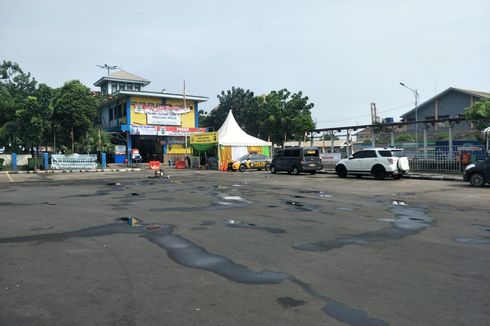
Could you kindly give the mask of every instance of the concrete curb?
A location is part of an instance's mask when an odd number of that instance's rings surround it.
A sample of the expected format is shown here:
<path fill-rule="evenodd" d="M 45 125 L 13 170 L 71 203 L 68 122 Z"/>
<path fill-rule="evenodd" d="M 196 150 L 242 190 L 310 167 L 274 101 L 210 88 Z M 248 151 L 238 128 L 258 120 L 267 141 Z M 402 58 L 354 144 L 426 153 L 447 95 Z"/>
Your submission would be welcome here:
<path fill-rule="evenodd" d="M 429 174 L 410 173 L 403 175 L 402 179 L 403 178 L 412 179 L 426 180 L 447 181 L 464 181 L 462 176 L 458 175 L 449 175 L 433 174 Z M 326 174 L 330 174 L 334 175 L 336 174 L 334 170 L 323 170 L 325 171 L 320 171 L 317 173 Z"/>
<path fill-rule="evenodd" d="M 141 168 L 120 168 L 116 169 L 103 169 L 87 170 L 83 169 L 77 170 L 48 170 L 26 171 L 0 171 L 0 174 L 44 174 L 67 173 L 86 173 L 109 172 L 137 172 L 141 171 Z"/>

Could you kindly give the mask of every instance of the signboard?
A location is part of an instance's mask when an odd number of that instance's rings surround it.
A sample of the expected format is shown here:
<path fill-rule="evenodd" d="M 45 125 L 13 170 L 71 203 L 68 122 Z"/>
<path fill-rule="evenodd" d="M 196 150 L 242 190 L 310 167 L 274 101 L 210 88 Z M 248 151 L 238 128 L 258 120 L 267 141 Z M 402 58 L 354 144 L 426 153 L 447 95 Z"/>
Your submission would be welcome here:
<path fill-rule="evenodd" d="M 193 144 L 204 144 L 217 143 L 218 141 L 218 133 L 216 132 L 209 132 L 207 133 L 196 133 L 191 135 L 190 138 L 190 143 Z"/>
<path fill-rule="evenodd" d="M 194 133 L 202 133 L 206 132 L 206 128 L 187 128 L 171 126 L 164 126 L 166 127 L 158 126 L 147 126 L 131 125 L 130 131 L 131 135 L 140 135 L 163 136 L 183 136 L 190 135 Z"/>
<path fill-rule="evenodd" d="M 181 125 L 181 116 L 177 114 L 175 114 L 171 112 L 155 112 L 153 113 L 148 113 L 146 114 L 147 118 L 147 124 L 160 125 Z"/>
<path fill-rule="evenodd" d="M 115 154 L 117 155 L 121 155 L 126 153 L 126 145 L 115 145 Z"/>
<path fill-rule="evenodd" d="M 189 107 L 186 108 L 163 105 L 157 105 L 137 103 L 138 104 L 131 104 L 132 111 L 133 109 L 135 113 L 149 114 L 164 113 L 168 114 L 172 113 L 173 114 L 183 114 L 191 111 Z"/>
<path fill-rule="evenodd" d="M 97 163 L 97 155 L 84 154 L 60 155 L 54 154 L 50 156 L 52 160 L 51 167 L 53 169 L 67 170 L 70 169 L 96 169 L 98 164 Z"/>
<path fill-rule="evenodd" d="M 320 158 L 322 162 L 324 162 L 337 163 L 341 158 L 341 154 L 339 153 L 320 153 Z"/>

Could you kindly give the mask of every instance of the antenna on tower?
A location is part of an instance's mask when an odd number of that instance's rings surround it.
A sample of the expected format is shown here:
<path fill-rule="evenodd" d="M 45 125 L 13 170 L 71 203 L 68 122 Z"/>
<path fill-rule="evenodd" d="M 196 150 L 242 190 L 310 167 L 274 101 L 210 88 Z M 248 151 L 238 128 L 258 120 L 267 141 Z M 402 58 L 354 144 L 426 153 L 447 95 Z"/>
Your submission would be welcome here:
<path fill-rule="evenodd" d="M 103 69 L 107 69 L 107 73 L 109 76 L 110 70 L 114 70 L 120 68 L 117 66 L 112 66 L 105 64 L 103 65 L 96 65 L 100 68 Z"/>

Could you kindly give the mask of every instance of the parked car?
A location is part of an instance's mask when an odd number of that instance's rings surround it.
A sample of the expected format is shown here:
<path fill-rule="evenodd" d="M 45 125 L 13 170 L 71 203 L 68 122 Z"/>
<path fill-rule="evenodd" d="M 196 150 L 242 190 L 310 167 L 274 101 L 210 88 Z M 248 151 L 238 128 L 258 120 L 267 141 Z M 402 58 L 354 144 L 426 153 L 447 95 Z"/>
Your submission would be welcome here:
<path fill-rule="evenodd" d="M 388 148 L 373 148 L 358 151 L 348 158 L 340 160 L 336 165 L 335 169 L 338 176 L 344 178 L 348 175 L 355 175 L 358 177 L 365 175 L 372 175 L 374 178 L 382 180 L 387 176 L 391 176 L 396 179 L 398 179 L 405 173 L 409 171 L 409 162 L 402 149 Z"/>
<path fill-rule="evenodd" d="M 270 168 L 271 173 L 275 173 L 278 171 L 285 171 L 291 174 L 296 175 L 302 172 L 306 172 L 312 174 L 314 174 L 322 168 L 318 148 L 314 147 L 294 147 L 290 148 L 282 149 L 276 152 L 272 160 Z"/>
<path fill-rule="evenodd" d="M 470 164 L 466 166 L 463 177 L 465 181 L 469 181 L 472 186 L 479 187 L 483 186 L 486 183 L 490 183 L 490 159 L 481 162 Z"/>
<path fill-rule="evenodd" d="M 270 168 L 271 158 L 261 154 L 248 154 L 241 157 L 236 161 L 234 161 L 231 165 L 232 170 L 235 171 L 240 170 L 238 171 L 243 172 L 247 169 L 255 169 L 260 170 L 264 169 L 268 170 Z"/>

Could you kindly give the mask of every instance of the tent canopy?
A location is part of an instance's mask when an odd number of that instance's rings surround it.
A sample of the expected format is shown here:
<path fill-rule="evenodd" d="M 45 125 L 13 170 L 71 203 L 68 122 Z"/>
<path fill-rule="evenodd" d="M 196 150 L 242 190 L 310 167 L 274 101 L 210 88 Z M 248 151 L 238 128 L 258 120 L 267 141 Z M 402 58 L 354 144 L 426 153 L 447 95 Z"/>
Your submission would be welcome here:
<path fill-rule="evenodd" d="M 252 136 L 243 131 L 238 124 L 235 119 L 231 110 L 230 110 L 226 119 L 223 124 L 218 131 L 219 144 L 223 146 L 271 146 L 271 143 Z"/>

